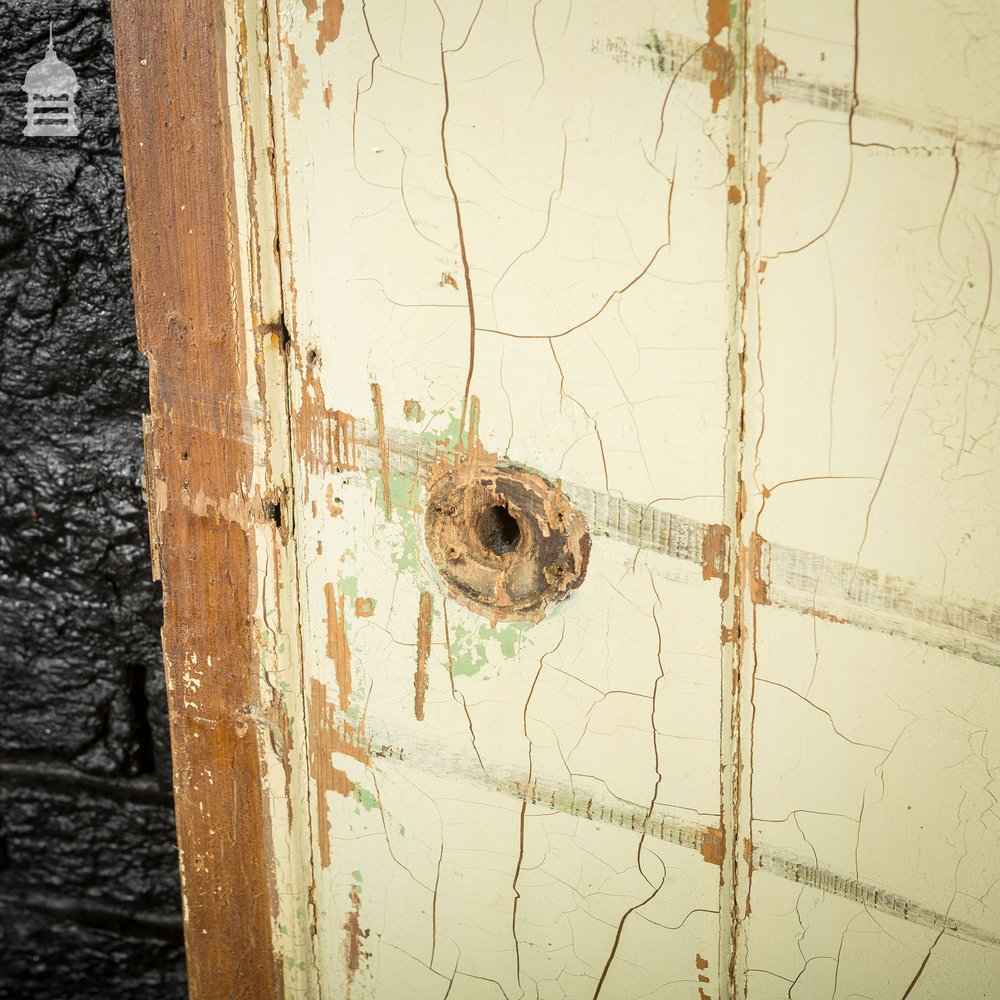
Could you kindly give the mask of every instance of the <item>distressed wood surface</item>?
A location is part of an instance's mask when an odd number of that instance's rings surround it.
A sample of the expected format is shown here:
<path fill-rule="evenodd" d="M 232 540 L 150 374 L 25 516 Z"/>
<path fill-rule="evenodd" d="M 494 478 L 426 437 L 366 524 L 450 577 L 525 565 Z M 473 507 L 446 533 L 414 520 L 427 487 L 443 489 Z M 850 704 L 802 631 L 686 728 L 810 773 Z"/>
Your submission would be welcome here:
<path fill-rule="evenodd" d="M 155 570 L 163 585 L 163 651 L 167 677 L 190 992 L 193 997 L 277 998 L 284 995 L 282 961 L 293 948 L 275 941 L 282 900 L 292 898 L 294 881 L 281 885 L 272 840 L 276 821 L 281 841 L 288 821 L 274 805 L 282 789 L 266 775 L 281 752 L 279 730 L 288 714 L 268 682 L 283 639 L 277 579 L 282 543 L 275 521 L 281 495 L 281 469 L 270 469 L 272 420 L 264 420 L 267 374 L 280 391 L 279 374 L 264 352 L 276 353 L 275 322 L 268 322 L 268 294 L 249 258 L 255 237 L 246 221 L 255 178 L 233 135 L 250 135 L 231 90 L 239 85 L 229 55 L 239 21 L 233 9 L 210 1 L 160 5 L 118 1 L 113 16 L 135 305 L 140 347 L 149 359 L 151 411 L 146 418 L 146 483 Z"/>
<path fill-rule="evenodd" d="M 215 67 L 199 99 L 161 89 L 158 108 L 137 106 L 138 59 L 123 70 L 138 308 L 153 363 L 152 524 L 176 617 L 201 610 L 198 572 L 250 574 L 214 619 L 165 629 L 179 738 L 179 802 L 190 940 L 243 941 L 265 987 L 272 958 L 288 996 L 554 999 L 988 996 L 1000 977 L 996 797 L 1000 593 L 996 581 L 996 318 L 992 295 L 1000 105 L 991 4 L 919 2 L 903 22 L 886 7 L 857 3 L 526 3 L 231 2 L 212 16 Z M 459 528 L 481 523 L 503 477 L 513 474 L 538 501 L 524 532 L 569 531 L 573 545 L 541 547 L 546 598 L 525 600 L 501 573 L 491 608 L 471 569 L 440 570 L 478 550 Z M 160 261 L 158 252 L 204 162 L 189 157 L 166 168 L 149 140 L 215 88 L 216 171 L 193 229 L 216 270 Z M 254 842 L 268 917 L 221 855 L 193 871 L 186 859 L 217 830 L 203 809 L 247 809 L 237 826 Z M 196 287 L 226 309 L 234 336 L 220 345 L 205 298 L 190 304 L 192 359 L 161 292 L 186 300 Z M 201 491 L 179 457 L 182 425 L 212 465 Z M 233 765 L 219 763 L 232 718 L 249 720 Z M 185 783 L 193 773 L 238 780 L 238 793 Z M 224 650 L 237 676 L 193 668 Z M 202 892 L 232 893 L 215 926 Z M 518 552 L 483 565 L 524 568 Z M 151 199 L 164 216 L 136 221 Z M 196 946 L 193 967 L 220 944 Z"/>
<path fill-rule="evenodd" d="M 635 58 L 646 60 L 656 4 L 346 6 L 335 39 L 324 12 L 289 3 L 274 7 L 280 71 L 274 90 L 290 374 L 304 673 L 308 676 L 317 941 L 324 959 L 319 972 L 324 995 L 440 997 L 681 995 L 719 978 L 721 825 L 720 553 L 704 571 L 706 526 L 722 522 L 731 289 L 725 189 L 729 119 L 712 113 L 704 84 L 599 51 L 609 38 L 635 38 Z M 424 541 L 429 485 L 441 469 L 483 455 L 529 466 L 560 485 L 594 535 L 584 582 L 538 621 L 489 621 L 449 592 Z M 679 31 L 705 32 L 698 11 L 677 16 Z"/>

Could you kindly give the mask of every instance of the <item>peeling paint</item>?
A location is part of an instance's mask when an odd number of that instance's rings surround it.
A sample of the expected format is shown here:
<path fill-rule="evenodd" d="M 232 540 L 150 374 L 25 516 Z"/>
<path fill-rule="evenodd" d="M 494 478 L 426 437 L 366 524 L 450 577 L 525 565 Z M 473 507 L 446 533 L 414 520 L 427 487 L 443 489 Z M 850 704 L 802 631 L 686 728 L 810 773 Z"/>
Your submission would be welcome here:
<path fill-rule="evenodd" d="M 333 583 L 327 583 L 324 589 L 326 603 L 327 625 L 327 657 L 334 662 L 339 704 L 342 712 L 346 712 L 351 704 L 352 677 L 351 670 L 351 656 L 346 631 L 345 608 L 345 593 L 338 593 Z"/>
<path fill-rule="evenodd" d="M 287 88 L 286 92 L 289 110 L 293 117 L 299 117 L 303 98 L 308 82 L 307 70 L 300 60 L 294 46 L 291 42 L 286 42 L 286 47 L 288 54 L 288 65 L 286 70 Z"/>
<path fill-rule="evenodd" d="M 375 412 L 376 425 L 378 430 L 379 458 L 381 473 L 383 501 L 386 519 L 392 520 L 392 502 L 389 483 L 390 478 L 389 461 L 385 420 L 381 388 L 377 383 L 372 383 L 371 387 L 372 401 Z"/>
<path fill-rule="evenodd" d="M 325 869 L 331 865 L 331 827 L 327 794 L 332 792 L 344 797 L 352 796 L 356 785 L 344 769 L 334 763 L 334 757 L 347 757 L 361 764 L 369 764 L 371 759 L 363 744 L 363 726 L 357 727 L 339 717 L 334 707 L 329 703 L 326 685 L 312 677 L 310 683 L 307 706 L 310 773 L 317 790 L 318 827 L 316 834 L 320 850 L 320 863 Z"/>
<path fill-rule="evenodd" d="M 419 601 L 419 615 L 417 623 L 417 665 L 414 677 L 414 715 L 419 722 L 424 720 L 424 706 L 428 683 L 427 668 L 427 663 L 430 652 L 433 603 L 431 593 L 422 590 Z"/>
<path fill-rule="evenodd" d="M 709 86 L 713 114 L 718 112 L 721 102 L 732 92 L 734 67 L 732 55 L 728 47 L 721 44 L 717 39 L 720 34 L 730 26 L 730 7 L 729 0 L 707 0 L 707 22 L 708 40 L 701 52 L 702 65 L 711 75 Z"/>
<path fill-rule="evenodd" d="M 344 0 L 322 0 L 322 15 L 318 25 L 318 36 L 316 42 L 316 49 L 318 54 L 322 55 L 327 45 L 337 40 L 340 34 L 344 8 Z"/>
<path fill-rule="evenodd" d="M 363 963 L 371 957 L 370 953 L 364 949 L 364 941 L 368 938 L 370 931 L 362 928 L 360 920 L 361 898 L 359 885 L 351 888 L 350 896 L 351 906 L 344 918 L 343 929 L 345 934 L 341 952 L 343 961 L 348 973 L 348 988 L 345 996 L 350 999 L 355 979 Z"/>

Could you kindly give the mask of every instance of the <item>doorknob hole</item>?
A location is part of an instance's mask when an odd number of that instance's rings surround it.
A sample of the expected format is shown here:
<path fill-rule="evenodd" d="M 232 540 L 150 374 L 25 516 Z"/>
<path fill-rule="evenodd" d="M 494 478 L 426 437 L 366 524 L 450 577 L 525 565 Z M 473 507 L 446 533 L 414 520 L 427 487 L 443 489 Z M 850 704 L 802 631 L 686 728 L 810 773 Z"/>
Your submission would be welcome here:
<path fill-rule="evenodd" d="M 479 526 L 479 537 L 485 548 L 497 555 L 501 555 L 514 550 L 520 542 L 521 536 L 521 531 L 517 521 L 505 506 L 497 504 L 484 510 Z"/>

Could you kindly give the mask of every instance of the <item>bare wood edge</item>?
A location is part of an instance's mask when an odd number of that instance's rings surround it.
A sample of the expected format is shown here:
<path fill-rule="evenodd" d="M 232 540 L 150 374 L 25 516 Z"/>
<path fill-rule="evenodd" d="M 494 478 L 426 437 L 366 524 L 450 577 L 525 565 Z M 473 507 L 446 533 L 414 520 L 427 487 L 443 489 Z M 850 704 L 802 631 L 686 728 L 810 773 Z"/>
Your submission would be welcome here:
<path fill-rule="evenodd" d="M 752 40 L 760 33 L 756 6 L 749 0 L 738 0 L 729 10 L 726 45 L 731 63 L 732 83 L 726 111 L 729 122 L 730 179 L 741 192 L 737 204 L 730 201 L 727 218 L 731 319 L 727 357 L 728 384 L 727 431 L 724 460 L 724 522 L 732 542 L 721 600 L 721 650 L 720 819 L 723 847 L 720 869 L 719 995 L 730 1000 L 746 995 L 748 946 L 746 918 L 749 914 L 752 867 L 745 846 L 751 829 L 754 619 L 749 587 L 750 568 L 746 543 L 748 448 L 746 422 L 748 333 L 754 320 L 752 263 L 758 250 L 749 214 L 749 194 L 755 149 L 754 116 L 750 104 L 753 87 Z"/>
<path fill-rule="evenodd" d="M 191 0 L 181 5 L 114 1 L 112 13 L 138 340 L 150 366 L 150 413 L 144 417 L 147 498 L 155 575 L 162 579 L 164 614 L 162 638 L 171 726 L 176 811 L 190 994 L 195 1000 L 227 996 L 278 1000 L 288 991 L 315 996 L 311 895 L 301 853 L 309 849 L 306 781 L 296 585 L 291 519 L 284 328 L 275 229 L 268 81 L 266 12 L 243 0 Z"/>

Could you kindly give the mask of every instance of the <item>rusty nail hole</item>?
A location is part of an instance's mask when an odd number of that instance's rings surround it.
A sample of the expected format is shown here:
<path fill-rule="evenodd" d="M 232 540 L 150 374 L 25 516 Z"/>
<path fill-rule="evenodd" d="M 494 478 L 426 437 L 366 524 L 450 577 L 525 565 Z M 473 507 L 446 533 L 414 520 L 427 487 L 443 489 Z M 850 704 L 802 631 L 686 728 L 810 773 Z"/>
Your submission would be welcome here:
<path fill-rule="evenodd" d="M 479 539 L 486 548 L 498 556 L 514 550 L 520 542 L 521 531 L 517 521 L 510 513 L 506 506 L 496 504 L 484 511 L 479 523 Z"/>

